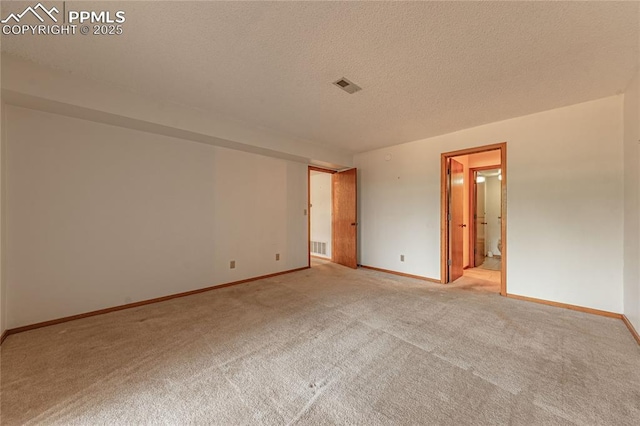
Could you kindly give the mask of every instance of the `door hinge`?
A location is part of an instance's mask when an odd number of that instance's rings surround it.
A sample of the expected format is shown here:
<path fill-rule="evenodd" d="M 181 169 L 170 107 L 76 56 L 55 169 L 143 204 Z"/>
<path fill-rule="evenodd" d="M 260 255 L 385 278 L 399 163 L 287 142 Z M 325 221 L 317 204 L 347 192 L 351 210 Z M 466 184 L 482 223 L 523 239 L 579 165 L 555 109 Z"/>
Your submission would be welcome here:
<path fill-rule="evenodd" d="M 450 259 L 449 258 L 447 262 L 450 267 L 452 264 L 452 260 Z"/>
<path fill-rule="evenodd" d="M 449 167 L 447 170 L 447 175 L 450 175 L 451 174 L 451 170 Z"/>
<path fill-rule="evenodd" d="M 451 218 L 451 213 L 449 213 L 448 216 L 448 221 L 452 221 L 451 220 L 452 216 Z"/>

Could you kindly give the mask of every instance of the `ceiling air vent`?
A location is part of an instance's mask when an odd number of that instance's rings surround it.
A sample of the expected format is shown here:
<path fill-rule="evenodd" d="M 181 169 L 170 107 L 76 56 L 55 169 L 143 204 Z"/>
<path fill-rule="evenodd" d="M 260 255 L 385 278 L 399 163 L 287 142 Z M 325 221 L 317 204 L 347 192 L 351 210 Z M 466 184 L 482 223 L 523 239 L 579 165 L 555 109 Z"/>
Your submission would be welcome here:
<path fill-rule="evenodd" d="M 345 78 L 341 78 L 333 83 L 335 85 L 350 94 L 352 94 L 356 92 L 361 90 L 361 87 L 360 87 L 352 82 Z"/>

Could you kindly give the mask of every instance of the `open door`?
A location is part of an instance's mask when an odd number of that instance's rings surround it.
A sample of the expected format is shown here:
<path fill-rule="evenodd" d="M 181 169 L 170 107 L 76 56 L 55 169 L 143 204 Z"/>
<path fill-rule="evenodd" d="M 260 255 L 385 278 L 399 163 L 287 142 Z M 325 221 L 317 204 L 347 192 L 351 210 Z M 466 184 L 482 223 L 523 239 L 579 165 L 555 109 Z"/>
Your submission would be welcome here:
<path fill-rule="evenodd" d="M 357 268 L 357 169 L 353 168 L 345 171 L 336 173 L 332 175 L 332 184 L 333 188 L 332 195 L 332 248 L 333 262 L 352 268 Z"/>
<path fill-rule="evenodd" d="M 464 221 L 463 207 L 464 189 L 464 168 L 462 164 L 452 159 L 450 161 L 450 207 L 449 211 L 450 215 L 449 226 L 450 249 L 449 256 L 449 282 L 452 282 L 463 276 L 463 228 L 467 227 Z"/>

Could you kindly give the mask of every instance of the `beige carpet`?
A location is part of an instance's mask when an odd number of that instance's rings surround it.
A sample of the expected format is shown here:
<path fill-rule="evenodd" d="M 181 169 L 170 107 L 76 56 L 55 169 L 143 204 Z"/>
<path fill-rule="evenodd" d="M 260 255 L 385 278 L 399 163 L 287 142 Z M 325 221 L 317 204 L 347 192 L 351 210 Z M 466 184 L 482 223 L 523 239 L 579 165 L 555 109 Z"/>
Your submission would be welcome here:
<path fill-rule="evenodd" d="M 621 321 L 501 297 L 488 292 L 451 288 L 366 270 L 351 270 L 325 263 L 310 270 L 10 336 L 1 347 L 1 424 L 278 424 L 506 424 L 523 425 L 542 424 L 637 425 L 640 418 L 640 349 Z"/>

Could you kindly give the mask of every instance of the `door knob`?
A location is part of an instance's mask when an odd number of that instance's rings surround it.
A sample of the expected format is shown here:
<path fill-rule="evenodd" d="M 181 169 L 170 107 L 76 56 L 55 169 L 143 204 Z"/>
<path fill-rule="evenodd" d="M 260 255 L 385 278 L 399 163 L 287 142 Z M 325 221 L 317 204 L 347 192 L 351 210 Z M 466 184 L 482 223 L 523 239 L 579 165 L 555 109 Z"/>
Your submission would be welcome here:
<path fill-rule="evenodd" d="M 461 228 L 463 228 L 467 226 L 466 224 L 463 224 L 459 225 Z"/>
<path fill-rule="evenodd" d="M 356 222 L 352 223 L 351 222 L 351 226 L 356 226 L 359 224 Z"/>
<path fill-rule="evenodd" d="M 486 222 L 482 222 L 479 224 L 485 225 L 488 223 Z"/>

